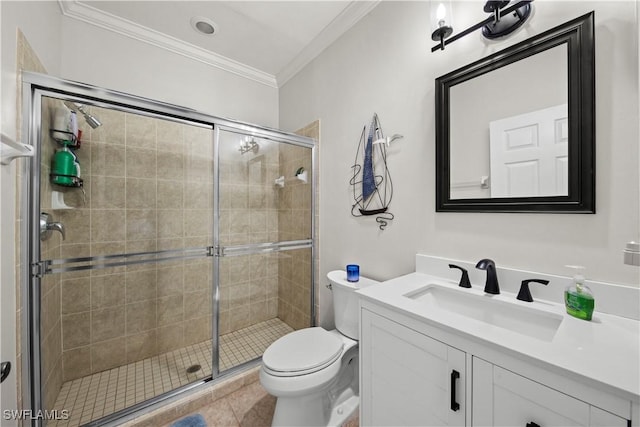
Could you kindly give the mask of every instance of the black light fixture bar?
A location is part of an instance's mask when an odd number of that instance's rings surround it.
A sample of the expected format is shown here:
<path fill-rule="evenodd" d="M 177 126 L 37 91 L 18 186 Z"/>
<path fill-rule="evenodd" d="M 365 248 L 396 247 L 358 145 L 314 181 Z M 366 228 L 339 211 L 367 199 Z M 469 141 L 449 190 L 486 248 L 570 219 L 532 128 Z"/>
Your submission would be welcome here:
<path fill-rule="evenodd" d="M 438 50 L 444 50 L 444 47 L 465 36 L 472 32 L 477 30 L 488 24 L 493 23 L 496 17 L 492 14 L 491 16 L 459 33 L 452 36 L 444 40 L 436 45 L 432 47 L 431 52 L 434 52 Z M 532 2 L 534 0 L 522 0 L 500 11 L 499 16 L 501 18 L 518 9 Z"/>

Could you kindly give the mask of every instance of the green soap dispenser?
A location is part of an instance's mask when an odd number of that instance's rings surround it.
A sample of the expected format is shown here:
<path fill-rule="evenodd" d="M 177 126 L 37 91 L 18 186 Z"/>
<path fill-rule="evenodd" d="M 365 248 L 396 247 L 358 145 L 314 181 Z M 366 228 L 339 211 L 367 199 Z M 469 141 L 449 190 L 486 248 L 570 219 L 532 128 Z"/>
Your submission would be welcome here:
<path fill-rule="evenodd" d="M 585 279 L 583 273 L 584 267 L 580 266 L 567 265 L 565 266 L 574 270 L 573 283 L 565 289 L 564 295 L 566 310 L 568 314 L 577 318 L 585 320 L 591 320 L 595 305 L 595 300 L 591 291 L 584 283 Z"/>

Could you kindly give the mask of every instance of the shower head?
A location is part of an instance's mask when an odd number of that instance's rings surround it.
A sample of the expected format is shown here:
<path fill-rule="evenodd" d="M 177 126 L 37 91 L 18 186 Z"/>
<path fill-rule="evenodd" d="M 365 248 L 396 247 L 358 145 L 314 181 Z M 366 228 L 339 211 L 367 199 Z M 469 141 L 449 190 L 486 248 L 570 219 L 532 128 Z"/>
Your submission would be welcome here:
<path fill-rule="evenodd" d="M 94 129 L 98 128 L 102 124 L 97 118 L 89 113 L 85 109 L 85 105 L 80 103 L 72 102 L 65 101 L 65 104 L 73 110 L 77 110 L 83 115 L 85 120 L 90 127 Z"/>

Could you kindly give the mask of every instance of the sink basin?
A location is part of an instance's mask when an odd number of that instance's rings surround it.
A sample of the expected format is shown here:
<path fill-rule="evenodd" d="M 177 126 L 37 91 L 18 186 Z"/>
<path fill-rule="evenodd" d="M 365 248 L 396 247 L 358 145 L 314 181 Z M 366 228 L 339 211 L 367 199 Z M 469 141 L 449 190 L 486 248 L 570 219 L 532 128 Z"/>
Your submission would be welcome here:
<path fill-rule="evenodd" d="M 551 341 L 562 321 L 563 317 L 558 314 L 527 307 L 522 305 L 499 300 L 492 296 L 484 294 L 474 294 L 463 290 L 459 291 L 437 285 L 431 284 L 406 294 L 404 296 L 424 304 L 430 308 L 453 313 L 471 319 L 545 341 Z"/>

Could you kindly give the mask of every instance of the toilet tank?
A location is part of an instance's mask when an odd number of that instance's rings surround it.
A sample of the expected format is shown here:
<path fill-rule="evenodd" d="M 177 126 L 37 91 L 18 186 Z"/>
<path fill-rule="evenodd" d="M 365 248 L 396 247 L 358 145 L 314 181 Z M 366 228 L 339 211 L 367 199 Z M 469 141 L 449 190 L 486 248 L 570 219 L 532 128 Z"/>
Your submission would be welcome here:
<path fill-rule="evenodd" d="M 334 317 L 336 329 L 345 336 L 355 340 L 359 340 L 359 295 L 354 292 L 359 290 L 378 283 L 377 281 L 360 276 L 359 282 L 348 282 L 346 271 L 340 270 L 328 272 L 327 277 L 331 286 L 333 298 L 334 310 Z"/>

